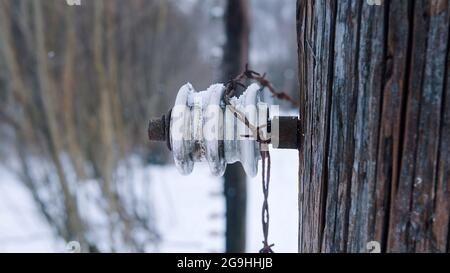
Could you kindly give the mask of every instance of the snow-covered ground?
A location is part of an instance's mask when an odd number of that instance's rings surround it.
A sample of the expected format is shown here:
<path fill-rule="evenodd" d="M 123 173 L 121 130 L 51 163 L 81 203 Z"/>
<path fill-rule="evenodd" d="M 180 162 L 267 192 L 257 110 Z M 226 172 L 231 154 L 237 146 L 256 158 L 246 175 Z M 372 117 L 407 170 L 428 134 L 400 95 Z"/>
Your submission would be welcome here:
<path fill-rule="evenodd" d="M 157 224 L 162 234 L 162 242 L 158 247 L 159 252 L 222 252 L 224 248 L 224 238 L 225 212 L 224 199 L 221 194 L 223 187 L 222 179 L 211 176 L 207 165 L 197 163 L 192 174 L 188 176 L 180 176 L 173 165 L 165 166 L 152 166 L 136 170 L 137 175 L 133 179 L 150 179 L 152 188 L 150 197 L 154 200 Z M 0 166 L 0 252 L 65 252 L 65 243 L 60 239 L 56 239 L 50 228 L 38 211 L 28 190 L 10 173 Z M 297 252 L 298 209 L 297 196 L 298 153 L 294 151 L 275 151 L 271 152 L 272 158 L 271 185 L 269 201 L 271 215 L 269 241 L 276 244 L 274 250 L 278 252 Z M 262 193 L 261 176 L 248 180 L 247 237 L 247 252 L 257 252 L 261 247 L 262 236 L 261 217 Z"/>

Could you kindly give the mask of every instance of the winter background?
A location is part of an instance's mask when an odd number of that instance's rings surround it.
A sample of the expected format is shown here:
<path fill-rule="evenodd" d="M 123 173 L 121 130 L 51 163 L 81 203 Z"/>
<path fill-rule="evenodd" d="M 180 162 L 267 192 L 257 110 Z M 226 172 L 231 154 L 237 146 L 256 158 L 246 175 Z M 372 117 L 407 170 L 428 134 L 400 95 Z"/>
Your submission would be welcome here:
<path fill-rule="evenodd" d="M 211 176 L 207 164 L 196 164 L 194 171 L 190 176 L 181 176 L 173 165 L 161 167 L 157 166 L 142 167 L 136 166 L 136 175 L 130 183 L 151 181 L 149 194 L 155 201 L 156 218 L 162 239 L 154 251 L 165 252 L 224 252 L 224 199 L 221 194 L 223 187 L 222 179 Z M 9 172 L 1 167 L 0 172 L 1 181 L 0 186 L 0 252 L 66 252 L 66 242 L 54 236 L 51 228 L 37 210 L 28 190 Z M 272 175 L 277 178 L 272 180 L 269 200 L 271 217 L 269 240 L 275 244 L 274 250 L 278 252 L 297 252 L 298 212 L 297 185 L 297 169 L 298 153 L 294 151 L 278 151 L 272 150 L 271 154 L 273 162 L 272 167 Z M 261 208 L 263 199 L 260 174 L 256 177 L 248 180 L 247 237 L 247 252 L 258 252 L 262 245 Z"/>
<path fill-rule="evenodd" d="M 33 61 L 38 47 L 39 28 L 34 26 L 39 17 L 27 15 L 42 11 L 47 42 L 44 46 L 49 69 L 57 90 L 60 82 L 63 89 L 66 78 L 60 72 L 71 57 L 65 38 L 57 38 L 71 32 L 59 21 L 73 11 L 77 41 L 74 51 L 76 64 L 72 73 L 76 78 L 68 83 L 73 85 L 76 93 L 73 103 L 76 123 L 75 128 L 81 152 L 85 159 L 86 175 L 80 178 L 70 149 L 62 149 L 57 157 L 86 226 L 85 230 L 86 240 L 93 242 L 99 251 L 194 252 L 224 252 L 225 204 L 223 193 L 223 178 L 211 176 L 206 163 L 196 163 L 193 174 L 182 177 L 174 167 L 171 155 L 164 147 L 147 143 L 145 129 L 146 120 L 167 110 L 173 102 L 179 86 L 190 80 L 199 90 L 213 83 L 220 73 L 220 63 L 224 41 L 222 18 L 225 0 L 142 1 L 136 0 L 116 3 L 124 6 L 115 14 L 125 18 L 117 29 L 119 73 L 119 96 L 123 105 L 123 131 L 113 131 L 118 136 L 123 135 L 124 155 L 116 156 L 113 165 L 114 181 L 123 203 L 124 216 L 108 215 L 104 199 L 102 163 L 95 155 L 104 149 L 104 140 L 86 130 L 90 117 L 104 117 L 88 106 L 92 101 L 101 107 L 103 98 L 90 95 L 98 78 L 84 66 L 96 57 L 96 50 L 90 48 L 90 40 L 80 39 L 96 31 L 87 24 L 94 24 L 95 14 L 90 12 L 95 0 L 81 0 L 82 7 L 68 7 L 63 0 L 36 1 L 18 0 L 0 0 L 4 14 L 0 14 L 0 92 L 0 252 L 65 252 L 68 241 L 59 226 L 64 226 L 60 199 L 61 195 L 54 162 L 46 145 L 41 144 L 47 136 L 46 125 L 32 138 L 25 134 L 26 144 L 20 140 L 22 135 L 18 125 L 26 115 L 28 105 L 21 105 L 14 95 L 17 84 L 14 69 L 8 54 L 15 52 L 23 85 L 39 95 L 29 96 L 39 108 L 42 104 L 36 83 L 39 63 Z M 281 89 L 293 95 L 297 94 L 297 76 L 295 26 L 295 0 L 274 1 L 270 0 L 253 0 L 248 2 L 251 16 L 250 63 L 254 70 L 268 73 L 268 77 Z M 297 252 L 298 210 L 298 152 L 273 150 L 269 204 L 271 214 L 269 241 L 275 244 L 274 252 Z M 263 198 L 261 180 L 259 176 L 247 180 L 247 252 L 258 252 L 262 245 L 261 209 Z M 55 117 L 63 137 L 67 132 L 64 121 L 56 103 Z M 132 231 L 132 239 L 117 235 L 128 228 Z M 282 109 L 295 116 L 297 111 L 282 103 Z M 126 75 L 127 65 L 136 69 L 134 76 Z M 120 221 L 135 216 L 128 227 Z M 53 101 L 63 100 L 56 91 Z M 24 179 L 25 172 L 31 176 L 31 181 Z M 132 86 L 132 91 L 127 91 L 126 85 Z M 109 12 L 109 6 L 105 5 L 105 13 Z M 143 11 L 138 16 L 134 10 Z M 79 11 L 84 17 L 77 18 Z M 65 139 L 60 146 L 66 147 Z"/>

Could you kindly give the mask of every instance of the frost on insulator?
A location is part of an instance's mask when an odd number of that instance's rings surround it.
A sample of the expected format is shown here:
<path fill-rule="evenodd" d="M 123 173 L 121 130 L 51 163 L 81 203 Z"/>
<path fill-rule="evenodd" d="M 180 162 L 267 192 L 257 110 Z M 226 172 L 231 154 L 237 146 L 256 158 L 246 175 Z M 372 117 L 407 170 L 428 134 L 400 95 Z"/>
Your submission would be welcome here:
<path fill-rule="evenodd" d="M 171 135 L 170 134 L 171 143 L 175 164 L 180 173 L 186 175 L 192 173 L 194 162 L 191 153 L 194 144 L 190 140 L 191 121 L 190 114 L 190 110 L 188 107 L 188 101 L 189 99 L 195 91 L 191 84 L 188 83 L 181 87 L 178 93 L 171 115 L 170 129 Z"/>
<path fill-rule="evenodd" d="M 247 174 L 254 177 L 257 173 L 257 167 L 259 156 L 259 146 L 253 137 L 253 133 L 243 121 L 236 118 L 234 113 L 226 106 L 223 100 L 225 89 L 224 84 L 214 84 L 204 91 L 198 92 L 188 83 L 180 88 L 172 113 L 171 122 L 171 142 L 176 166 L 182 174 L 190 174 L 193 169 L 194 162 L 207 161 L 213 175 L 219 176 L 224 174 L 227 163 L 241 162 Z M 240 96 L 231 98 L 230 102 L 234 109 L 245 115 L 247 119 L 252 125 L 256 126 L 258 121 L 257 106 L 259 102 L 260 85 L 253 84 Z"/>

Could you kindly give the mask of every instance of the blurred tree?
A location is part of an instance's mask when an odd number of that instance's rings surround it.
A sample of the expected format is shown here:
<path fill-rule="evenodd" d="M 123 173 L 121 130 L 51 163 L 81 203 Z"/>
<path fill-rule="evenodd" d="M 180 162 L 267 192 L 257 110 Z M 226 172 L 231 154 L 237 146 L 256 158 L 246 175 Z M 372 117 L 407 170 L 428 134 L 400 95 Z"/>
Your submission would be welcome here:
<path fill-rule="evenodd" d="M 114 0 L 82 1 L 82 6 L 69 6 L 63 1 L 0 0 L 0 71 L 1 87 L 0 114 L 2 136 L 11 136 L 0 139 L 1 146 L 10 151 L 2 163 L 14 171 L 29 189 L 36 203 L 56 234 L 67 241 L 78 240 L 85 251 L 143 251 L 156 245 L 159 239 L 151 208 L 151 199 L 135 189 L 139 187 L 149 188 L 149 181 L 133 181 L 131 165 L 151 162 L 164 162 L 164 154 L 149 148 L 145 138 L 145 126 L 147 117 L 166 111 L 180 85 L 188 78 L 193 82 L 205 85 L 211 81 L 211 75 L 199 51 L 197 26 L 191 15 L 178 8 L 175 1 L 142 0 L 122 1 Z M 145 162 L 133 163 L 132 158 L 138 158 Z"/>

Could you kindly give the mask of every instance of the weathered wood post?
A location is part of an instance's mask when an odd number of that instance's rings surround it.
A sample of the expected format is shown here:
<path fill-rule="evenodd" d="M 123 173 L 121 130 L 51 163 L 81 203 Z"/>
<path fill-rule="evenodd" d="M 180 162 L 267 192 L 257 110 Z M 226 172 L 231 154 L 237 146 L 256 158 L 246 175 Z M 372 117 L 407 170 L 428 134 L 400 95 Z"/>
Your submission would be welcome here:
<path fill-rule="evenodd" d="M 299 180 L 299 252 L 365 252 L 368 241 L 379 241 L 382 252 L 449 252 L 450 181 L 449 175 L 450 123 L 449 19 L 450 0 L 386 0 L 380 5 L 369 5 L 374 1 L 350 0 L 297 0 L 297 17 L 299 56 L 300 108 L 302 127 Z"/>

